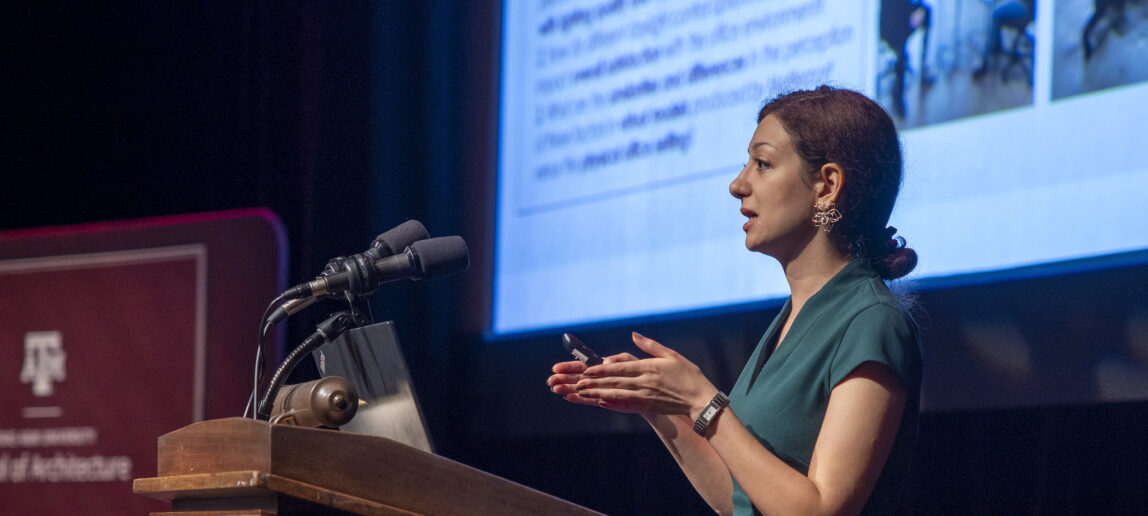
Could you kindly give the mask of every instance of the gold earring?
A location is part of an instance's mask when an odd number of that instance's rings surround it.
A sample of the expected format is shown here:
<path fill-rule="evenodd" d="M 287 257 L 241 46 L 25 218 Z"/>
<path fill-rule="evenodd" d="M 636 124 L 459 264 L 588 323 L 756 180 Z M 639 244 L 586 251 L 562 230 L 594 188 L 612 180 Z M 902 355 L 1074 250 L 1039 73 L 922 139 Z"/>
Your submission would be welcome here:
<path fill-rule="evenodd" d="M 835 202 L 831 201 L 819 201 L 815 206 L 816 212 L 812 219 L 813 224 L 827 233 L 830 232 L 833 225 L 842 219 L 842 215 L 836 208 Z"/>

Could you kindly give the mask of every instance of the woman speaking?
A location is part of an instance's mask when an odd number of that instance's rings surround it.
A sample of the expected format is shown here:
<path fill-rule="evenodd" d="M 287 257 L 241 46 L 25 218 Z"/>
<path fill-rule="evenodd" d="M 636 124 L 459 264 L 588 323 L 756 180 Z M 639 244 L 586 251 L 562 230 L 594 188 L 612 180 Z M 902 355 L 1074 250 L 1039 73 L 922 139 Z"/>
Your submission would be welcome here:
<path fill-rule="evenodd" d="M 700 495 L 720 514 L 881 514 L 894 512 L 917 434 L 922 365 L 915 322 L 884 283 L 907 274 L 916 264 L 916 253 L 887 225 L 902 179 L 902 152 L 893 122 L 880 106 L 857 92 L 823 86 L 814 90 L 793 92 L 770 101 L 758 112 L 758 125 L 748 145 L 748 161 L 728 187 L 740 204 L 746 248 L 771 256 L 781 264 L 791 295 L 764 335 L 728 395 L 719 391 L 693 363 L 656 341 L 634 333 L 632 342 L 649 357 L 640 359 L 626 352 L 589 368 L 579 361 L 556 363 L 547 385 L 568 401 L 641 415 L 649 422 Z"/>

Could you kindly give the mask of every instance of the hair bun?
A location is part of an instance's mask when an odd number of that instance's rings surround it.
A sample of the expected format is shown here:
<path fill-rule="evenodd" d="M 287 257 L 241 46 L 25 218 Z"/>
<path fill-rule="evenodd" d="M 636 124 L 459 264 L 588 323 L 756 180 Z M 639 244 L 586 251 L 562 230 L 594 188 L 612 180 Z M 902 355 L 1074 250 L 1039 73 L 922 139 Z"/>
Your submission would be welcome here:
<path fill-rule="evenodd" d="M 904 237 L 896 235 L 897 229 L 889 225 L 882 231 L 883 235 L 884 249 L 881 250 L 881 256 L 872 256 L 872 263 L 873 267 L 883 279 L 891 280 L 903 277 L 914 269 L 918 260 L 917 253 L 912 249 L 907 247 L 907 243 Z"/>

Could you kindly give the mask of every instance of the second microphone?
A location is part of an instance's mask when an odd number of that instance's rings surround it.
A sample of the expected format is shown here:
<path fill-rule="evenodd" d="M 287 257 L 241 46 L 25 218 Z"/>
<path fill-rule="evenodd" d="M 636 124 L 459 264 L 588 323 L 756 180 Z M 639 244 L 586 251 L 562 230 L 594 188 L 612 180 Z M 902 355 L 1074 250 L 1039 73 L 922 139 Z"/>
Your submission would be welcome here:
<path fill-rule="evenodd" d="M 344 262 L 342 271 L 322 276 L 306 283 L 299 284 L 286 292 L 287 299 L 300 299 L 338 293 L 347 291 L 359 295 L 371 292 L 380 284 L 404 279 L 418 280 L 451 274 L 466 270 L 469 265 L 469 257 L 465 241 L 458 235 L 421 240 L 412 244 L 400 253 L 374 260 L 370 253 L 362 253 L 347 257 Z"/>

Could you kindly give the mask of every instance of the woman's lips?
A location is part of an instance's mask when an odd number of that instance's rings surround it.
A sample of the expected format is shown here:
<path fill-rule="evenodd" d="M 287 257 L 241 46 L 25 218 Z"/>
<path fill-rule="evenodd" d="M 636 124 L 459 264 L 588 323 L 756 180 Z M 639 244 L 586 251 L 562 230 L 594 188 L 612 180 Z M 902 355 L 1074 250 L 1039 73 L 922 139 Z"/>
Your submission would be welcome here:
<path fill-rule="evenodd" d="M 740 211 L 742 215 L 748 217 L 748 220 L 744 223 L 742 227 L 743 231 L 748 231 L 757 217 L 757 214 L 749 210 L 742 208 Z"/>

